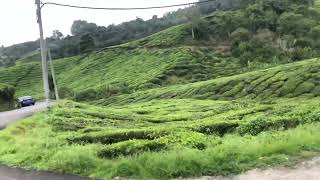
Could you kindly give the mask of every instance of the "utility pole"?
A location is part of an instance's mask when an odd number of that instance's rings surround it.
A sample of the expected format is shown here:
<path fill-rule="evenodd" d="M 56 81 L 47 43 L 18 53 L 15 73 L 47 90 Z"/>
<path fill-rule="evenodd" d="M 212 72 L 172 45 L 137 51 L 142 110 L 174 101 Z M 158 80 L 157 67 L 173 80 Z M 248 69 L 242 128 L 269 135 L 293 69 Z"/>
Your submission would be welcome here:
<path fill-rule="evenodd" d="M 51 72 L 53 80 L 54 87 L 56 100 L 59 100 L 59 97 L 58 88 L 55 76 L 54 68 L 53 66 L 51 53 L 50 49 L 47 47 L 48 52 L 49 62 L 51 70 Z"/>
<path fill-rule="evenodd" d="M 47 56 L 46 47 L 44 39 L 42 22 L 41 11 L 41 4 L 40 0 L 35 0 L 35 4 L 37 5 L 37 21 L 39 25 L 40 37 L 40 43 L 42 62 L 42 68 L 43 82 L 45 97 L 46 106 L 49 107 L 49 102 L 50 96 L 48 78 L 48 73 Z"/>

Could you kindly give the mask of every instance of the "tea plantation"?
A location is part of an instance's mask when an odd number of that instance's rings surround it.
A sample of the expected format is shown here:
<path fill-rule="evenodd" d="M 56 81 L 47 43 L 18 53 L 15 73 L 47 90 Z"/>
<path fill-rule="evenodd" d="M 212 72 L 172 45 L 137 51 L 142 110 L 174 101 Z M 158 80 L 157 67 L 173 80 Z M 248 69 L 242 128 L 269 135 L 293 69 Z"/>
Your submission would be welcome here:
<path fill-rule="evenodd" d="M 318 34 L 320 13 L 299 1 L 258 1 L 254 4 L 237 10 L 216 12 L 202 18 L 200 24 L 206 32 L 203 37 L 192 38 L 190 32 L 190 24 L 182 24 L 144 38 L 124 44 L 105 48 L 101 50 L 53 61 L 62 100 L 53 107 L 17 123 L 0 132 L 0 163 L 15 167 L 75 174 L 100 179 L 126 178 L 131 179 L 164 179 L 237 174 L 255 168 L 263 168 L 279 165 L 292 165 L 302 160 L 320 155 L 320 67 Z M 19 60 L 15 66 L 0 69 L 0 99 L 9 95 L 12 100 L 15 89 L 15 96 L 33 95 L 37 100 L 43 99 L 42 82 L 39 54 L 35 53 L 28 57 Z M 315 7 L 319 9 L 320 0 L 316 0 Z"/>
<path fill-rule="evenodd" d="M 98 178 L 110 179 L 117 176 L 141 179 L 160 178 L 169 178 L 208 175 L 221 175 L 241 172 L 256 167 L 264 167 L 269 165 L 294 163 L 297 159 L 315 156 L 320 150 L 319 132 L 320 124 L 319 98 L 306 99 L 302 98 L 294 98 L 275 101 L 223 101 L 184 99 L 154 100 L 144 103 L 138 103 L 122 106 L 115 106 L 108 108 L 94 106 L 67 101 L 61 102 L 47 113 L 42 113 L 17 124 L 0 133 L 0 160 L 8 165 L 65 172 Z"/>
<path fill-rule="evenodd" d="M 119 176 L 139 179 L 184 177 L 208 175 L 223 175 L 242 172 L 257 167 L 264 167 L 281 164 L 290 165 L 304 158 L 309 158 L 320 154 L 319 132 L 320 128 L 319 66 L 319 59 L 312 59 L 299 62 L 247 73 L 200 82 L 151 89 L 90 102 L 94 105 L 69 101 L 62 101 L 47 112 L 38 114 L 11 127 L 0 133 L 0 161 L 8 165 L 45 170 L 59 171 L 97 178 L 109 179 Z"/>
<path fill-rule="evenodd" d="M 315 7 L 319 12 L 320 10 L 320 1 L 319 0 L 315 0 Z"/>
<path fill-rule="evenodd" d="M 96 94 L 101 94 L 101 97 L 92 97 L 91 99 L 99 99 L 106 96 L 133 92 L 139 90 L 184 83 L 202 81 L 214 78 L 229 76 L 263 68 L 278 65 L 267 63 L 249 67 L 240 63 L 237 59 L 220 57 L 208 48 L 187 47 L 146 49 L 129 49 L 122 47 L 113 48 L 80 56 L 56 60 L 54 62 L 54 66 L 59 86 L 62 92 L 67 91 L 67 96 L 71 98 L 78 94 L 86 96 L 88 91 L 92 91 Z M 38 99 L 42 98 L 42 87 L 40 63 L 34 62 L 24 63 L 20 63 L 16 66 L 0 70 L 0 82 L 6 83 L 15 87 L 17 91 L 17 96 L 30 95 L 34 96 Z"/>

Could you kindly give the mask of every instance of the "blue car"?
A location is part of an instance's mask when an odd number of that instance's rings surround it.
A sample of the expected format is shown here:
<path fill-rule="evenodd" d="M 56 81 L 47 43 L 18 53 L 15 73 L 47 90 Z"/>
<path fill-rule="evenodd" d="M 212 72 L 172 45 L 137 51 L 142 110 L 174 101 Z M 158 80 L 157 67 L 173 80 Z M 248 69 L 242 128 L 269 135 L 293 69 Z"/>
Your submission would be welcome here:
<path fill-rule="evenodd" d="M 20 107 L 24 107 L 28 106 L 35 105 L 35 99 L 34 101 L 33 97 L 29 96 L 26 96 L 18 98 L 18 101 L 17 106 Z"/>

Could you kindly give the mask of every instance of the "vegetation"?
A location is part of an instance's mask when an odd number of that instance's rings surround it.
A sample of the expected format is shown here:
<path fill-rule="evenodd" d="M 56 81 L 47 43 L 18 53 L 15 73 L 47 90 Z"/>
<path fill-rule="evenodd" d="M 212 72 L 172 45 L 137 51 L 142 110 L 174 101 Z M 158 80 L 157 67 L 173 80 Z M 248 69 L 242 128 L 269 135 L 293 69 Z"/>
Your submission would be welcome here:
<path fill-rule="evenodd" d="M 7 110 L 11 108 L 12 108 L 14 100 L 15 91 L 14 87 L 11 86 L 7 84 L 1 84 L 0 82 L 0 112 L 3 111 Z"/>
<path fill-rule="evenodd" d="M 313 57 L 319 55 L 319 51 L 314 49 L 319 49 L 318 35 L 320 12 L 311 7 L 314 3 L 317 8 L 318 1 L 311 0 L 300 1 L 292 0 L 269 0 L 265 1 L 261 0 L 219 0 L 214 2 L 206 3 L 179 10 L 175 12 L 167 14 L 161 18 L 154 16 L 152 19 L 145 21 L 139 18 L 133 21 L 123 23 L 119 25 L 112 25 L 105 27 L 79 20 L 75 21 L 71 28 L 72 36 L 65 36 L 56 29 L 51 37 L 47 41 L 52 52 L 54 58 L 63 58 L 81 54 L 101 48 L 120 44 L 134 40 L 140 39 L 173 26 L 189 22 L 189 26 L 186 30 L 188 37 L 183 43 L 197 45 L 201 44 L 210 45 L 220 50 L 227 51 L 234 57 L 240 58 L 244 64 L 254 61 L 271 61 L 287 59 L 288 60 L 300 60 Z M 1 66 L 9 66 L 14 65 L 15 61 L 22 58 L 38 49 L 38 41 L 34 41 L 0 49 Z M 244 34 L 239 34 L 239 30 L 248 32 Z M 206 16 L 202 20 L 199 15 Z M 89 44 L 87 48 L 85 44 Z"/>
<path fill-rule="evenodd" d="M 132 103 L 137 102 L 146 102 L 155 99 L 172 99 L 189 98 L 202 99 L 223 100 L 246 99 L 253 99 L 262 100 L 267 98 L 272 99 L 283 97 L 289 98 L 302 96 L 306 98 L 311 98 L 319 96 L 319 75 L 318 71 L 319 67 L 319 58 L 306 61 L 284 65 L 264 70 L 255 71 L 238 75 L 189 84 L 165 87 L 136 92 L 128 95 L 117 96 L 98 101 L 98 104 L 108 105 Z"/>
<path fill-rule="evenodd" d="M 272 64 L 259 64 L 248 67 L 244 67 L 237 59 L 216 57 L 214 53 L 207 48 L 196 48 L 186 47 L 174 48 L 152 49 L 127 49 L 123 47 L 109 49 L 91 54 L 64 59 L 54 61 L 54 67 L 56 71 L 58 83 L 62 91 L 68 91 L 67 96 L 73 98 L 76 94 L 77 100 L 95 99 L 133 92 L 137 90 L 176 84 L 206 80 L 217 77 L 221 77 L 233 75 L 267 66 L 272 66 Z M 35 61 L 28 63 L 20 63 L 13 67 L 0 70 L 0 80 L 17 88 L 17 95 L 22 95 L 29 94 L 38 98 L 42 98 L 40 64 Z M 91 92 L 96 95 L 82 98 Z"/>
<path fill-rule="evenodd" d="M 155 17 L 148 21 L 138 20 L 105 28 L 83 21 L 76 21 L 71 29 L 74 36 L 64 38 L 60 31 L 55 31 L 50 41 L 58 44 L 54 50 L 57 57 L 67 57 L 55 60 L 54 64 L 61 97 L 70 100 L 63 100 L 47 112 L 39 113 L 0 132 L 0 162 L 13 166 L 71 173 L 96 178 L 111 179 L 118 176 L 127 178 L 146 179 L 163 179 L 209 175 L 224 175 L 243 172 L 249 169 L 281 164 L 289 165 L 303 158 L 320 155 L 320 88 L 319 29 L 320 12 L 316 9 L 320 1 L 274 0 L 221 0 L 197 7 L 192 7 L 167 15 L 163 19 Z M 9 85 L 0 85 L 0 92 L 13 97 L 14 87 L 18 96 L 31 95 L 38 99 L 42 99 L 41 67 L 36 60 L 40 56 L 35 50 L 18 61 L 14 67 L 0 69 L 0 81 Z M 188 16 L 191 11 L 207 16 L 195 18 Z M 146 30 L 145 24 L 160 23 L 160 25 Z M 180 24 L 159 32 L 163 28 L 174 24 Z M 70 54 L 79 54 L 79 49 L 83 54 L 67 58 Z M 99 50 L 94 48 L 101 46 L 107 46 Z M 66 51 L 59 51 L 62 46 Z M 142 39 L 126 42 L 143 37 Z M 119 33 L 127 35 L 122 37 Z"/>
<path fill-rule="evenodd" d="M 66 101 L 61 103 L 47 113 L 42 113 L 17 124 L 0 133 L 0 160 L 8 165 L 45 170 L 51 170 L 72 173 L 99 178 L 110 179 L 117 176 L 138 178 L 139 179 L 185 177 L 207 175 L 222 175 L 232 173 L 238 173 L 254 167 L 263 167 L 280 163 L 291 163 L 297 156 L 310 157 L 320 152 L 319 132 L 320 124 L 319 98 L 309 99 L 285 99 L 273 102 L 228 101 L 194 100 L 183 99 L 154 101 L 129 105 L 104 108 Z"/>
<path fill-rule="evenodd" d="M 173 26 L 184 23 L 188 21 L 187 17 L 191 8 L 187 8 L 183 9 L 180 9 L 174 12 L 167 13 L 162 17 L 153 16 L 151 19 L 145 21 L 142 19 L 137 17 L 137 19 L 117 25 L 112 24 L 107 27 L 101 26 L 81 20 L 75 20 L 71 28 L 72 35 L 65 36 L 58 30 L 53 31 L 52 36 L 46 39 L 52 52 L 53 58 L 61 58 L 73 56 L 81 54 L 91 50 L 103 47 L 117 45 L 134 40 L 139 39 Z M 16 61 L 35 51 L 39 48 L 39 40 L 19 44 L 8 47 L 0 47 L 0 67 L 2 66 L 6 67 L 15 65 Z M 219 8 L 228 9 L 236 7 L 231 4 L 226 4 L 222 2 L 225 0 L 218 0 L 217 2 L 223 4 L 211 4 L 210 8 L 202 9 L 201 12 L 203 15 L 211 13 Z M 81 43 L 82 36 L 89 36 L 95 40 L 88 50 L 79 48 L 79 44 Z"/>

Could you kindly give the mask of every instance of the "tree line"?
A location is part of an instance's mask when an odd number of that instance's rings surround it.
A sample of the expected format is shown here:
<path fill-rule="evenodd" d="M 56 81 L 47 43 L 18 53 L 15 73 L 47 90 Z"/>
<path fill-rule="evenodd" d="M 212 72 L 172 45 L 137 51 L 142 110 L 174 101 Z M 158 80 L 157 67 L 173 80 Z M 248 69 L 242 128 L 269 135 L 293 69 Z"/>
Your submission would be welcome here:
<path fill-rule="evenodd" d="M 229 9 L 239 7 L 239 3 L 235 3 L 240 0 L 217 0 L 217 1 L 201 4 L 200 4 L 195 13 L 194 7 L 189 7 L 177 10 L 177 11 L 167 13 L 162 17 L 158 17 L 155 15 L 150 19 L 146 21 L 138 17 L 134 20 L 116 25 L 113 24 L 106 27 L 102 26 L 82 20 L 75 20 L 71 28 L 72 34 L 64 36 L 61 32 L 57 30 L 53 31 L 52 36 L 46 39 L 52 52 L 53 58 L 59 58 L 72 56 L 88 52 L 103 47 L 116 45 L 142 38 L 173 26 L 191 21 L 193 21 L 192 17 L 196 14 L 197 17 L 209 14 L 219 9 Z M 39 40 L 27 42 L 7 47 L 0 47 L 0 66 L 10 66 L 14 65 L 16 60 L 22 58 L 30 53 L 39 49 Z"/>

